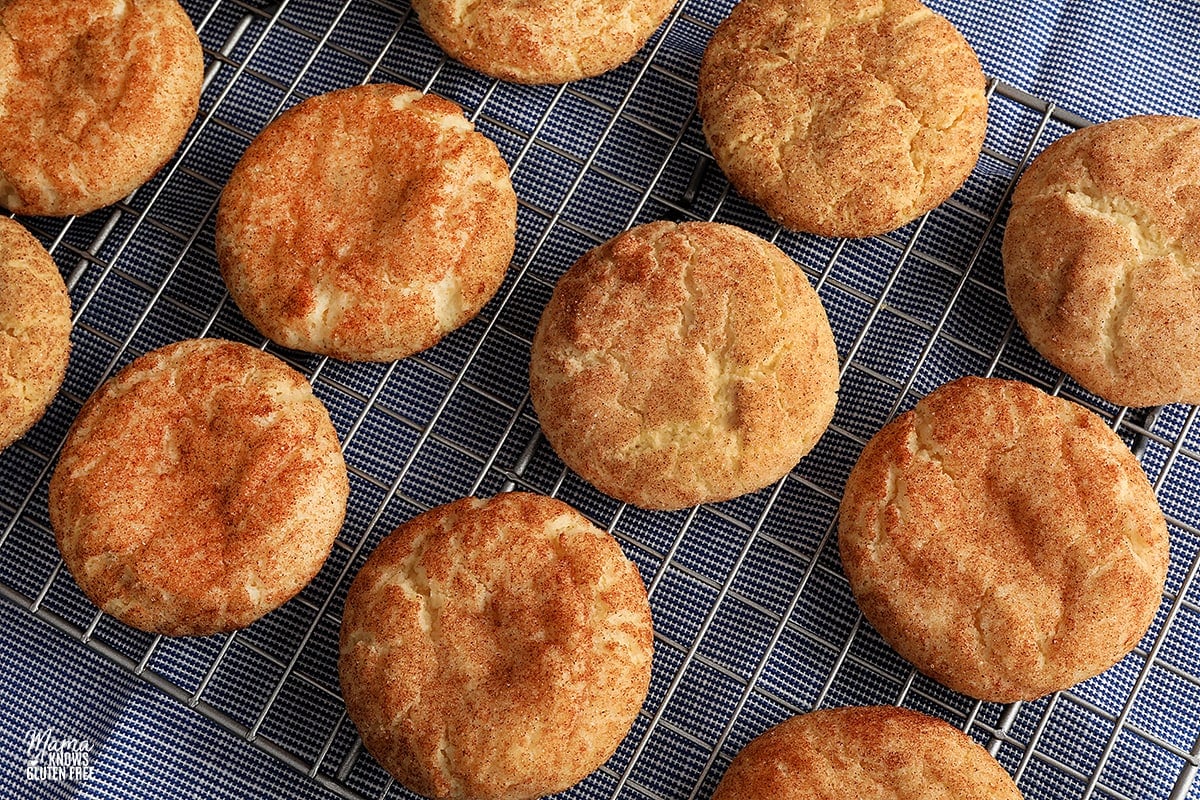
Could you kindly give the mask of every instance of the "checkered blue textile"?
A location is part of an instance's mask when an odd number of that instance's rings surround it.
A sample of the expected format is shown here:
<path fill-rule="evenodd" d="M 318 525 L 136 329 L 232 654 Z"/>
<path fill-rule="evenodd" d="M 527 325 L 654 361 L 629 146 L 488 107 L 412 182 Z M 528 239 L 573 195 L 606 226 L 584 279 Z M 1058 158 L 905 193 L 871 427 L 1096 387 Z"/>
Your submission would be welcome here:
<path fill-rule="evenodd" d="M 1200 431 L 1193 408 L 1171 405 L 1158 414 L 1113 408 L 1049 367 L 1025 342 L 1005 302 L 999 257 L 1007 194 L 1023 163 L 1074 125 L 1142 112 L 1200 115 L 1200 3 L 1156 0 L 931 0 L 973 44 L 994 85 L 985 153 L 970 180 L 945 206 L 887 236 L 849 243 L 784 232 L 731 190 L 708 156 L 694 108 L 695 80 L 704 45 L 734 0 L 684 0 L 635 61 L 601 77 L 560 87 L 525 87 L 495 82 L 446 59 L 422 32 L 404 0 L 183 0 L 204 44 L 209 76 L 199 118 L 175 159 L 148 185 L 114 207 L 70 220 L 21 219 L 51 251 L 69 284 L 75 315 L 72 362 L 64 388 L 43 421 L 0 460 L 0 796 L 15 798 L 244 798 L 408 797 L 360 747 L 340 700 L 336 674 L 337 634 L 345 588 L 383 534 L 420 511 L 467 494 L 489 495 L 511 486 L 561 497 L 615 534 L 649 586 L 656 628 L 654 680 L 642 713 L 613 760 L 568 793 L 573 798 L 707 799 L 734 753 L 772 724 L 815 707 L 896 702 L 947 719 L 993 751 L 1029 799 L 1200 797 L 1200 593 Z M 455 99 L 507 157 L 520 200 L 517 254 L 504 287 L 480 317 L 430 350 L 395 364 L 355 365 L 269 348 L 307 374 L 334 417 L 352 474 L 351 508 L 337 547 L 320 575 L 297 599 L 238 634 L 181 640 L 156 639 L 97 613 L 59 563 L 46 511 L 47 479 L 62 440 L 81 404 L 106 377 L 141 353 L 183 338 L 208 334 L 266 345 L 225 294 L 213 251 L 213 216 L 220 189 L 249 140 L 281 110 L 310 95 L 366 81 L 400 81 Z M 833 524 L 841 487 L 863 444 L 886 420 L 938 385 L 963 374 L 991 374 L 1028 381 L 1086 404 L 1103 415 L 1141 457 L 1171 524 L 1172 565 L 1158 619 L 1134 653 L 1103 675 L 1050 698 L 1011 706 L 973 702 L 917 674 L 861 619 L 839 565 Z M 556 279 L 582 252 L 633 224 L 666 217 L 720 219 L 773 239 L 806 270 L 829 312 L 845 372 L 835 421 L 816 449 L 776 486 L 730 502 L 673 513 L 652 513 L 618 505 L 567 471 L 538 434 L 525 379 L 531 335 Z M 81 780 L 33 780 L 26 769 L 40 742 L 85 741 L 88 772 Z"/>

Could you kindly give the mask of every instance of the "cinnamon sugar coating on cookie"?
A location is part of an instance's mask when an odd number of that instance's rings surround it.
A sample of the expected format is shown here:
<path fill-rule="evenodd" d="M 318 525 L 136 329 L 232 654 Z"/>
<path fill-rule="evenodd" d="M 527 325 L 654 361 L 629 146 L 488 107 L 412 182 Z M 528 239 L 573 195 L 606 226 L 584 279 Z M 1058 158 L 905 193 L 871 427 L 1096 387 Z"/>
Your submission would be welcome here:
<path fill-rule="evenodd" d="M 525 800 L 568 789 L 607 760 L 628 731 L 648 691 L 652 653 L 652 623 L 645 589 L 636 568 L 625 558 L 615 540 L 561 501 L 530 494 L 509 492 L 485 501 L 469 497 L 431 510 L 402 525 L 380 543 L 356 577 L 347 596 L 341 632 L 340 679 L 348 711 L 370 753 L 408 789 L 428 797 L 485 800 Z"/>
<path fill-rule="evenodd" d="M 327 557 L 343 520 L 349 488 L 345 466 L 329 416 L 303 376 L 273 356 L 243 344 L 209 339 L 183 341 L 141 356 L 107 382 L 86 403 L 69 434 L 50 485 L 50 515 L 60 550 L 79 587 L 104 611 L 142 630 L 173 635 L 202 635 L 244 627 L 294 596 L 315 576 Z"/>
<path fill-rule="evenodd" d="M 222 194 L 216 227 L 216 248 L 226 285 L 243 314 L 267 337 L 284 346 L 348 360 L 391 361 L 427 348 L 474 317 L 499 288 L 515 248 L 516 200 L 505 163 L 495 144 L 477 132 L 453 102 L 400 85 L 382 84 L 340 90 L 309 99 L 284 113 L 264 130 L 247 149 Z"/>
<path fill-rule="evenodd" d="M 456 0 L 416 0 L 411 4 L 427 34 L 452 57 L 481 72 L 499 79 L 530 84 L 561 83 L 604 73 L 630 60 L 662 23 L 675 4 L 675 0 L 475 0 L 469 3 Z"/>
<path fill-rule="evenodd" d="M 1009 775 L 985 749 L 947 722 L 907 709 L 894 707 L 847 707 L 821 710 L 792 717 L 751 741 L 734 759 L 715 792 L 712 800 L 807 800 L 835 798 L 856 798 L 863 800 L 1021 800 L 1021 795 Z"/>
<path fill-rule="evenodd" d="M 559 281 L 535 334 L 531 359 L 531 397 L 547 439 L 567 465 L 606 494 L 645 508 L 671 509 L 724 500 L 762 488 L 783 477 L 815 444 L 832 418 L 838 385 L 838 361 L 832 333 L 821 303 L 801 270 L 780 249 L 739 228 L 723 224 L 657 222 L 632 229 L 584 255 Z"/>
<path fill-rule="evenodd" d="M 1146 632 L 1161 601 L 1170 552 L 1166 524 L 1143 469 L 1118 436 L 1090 411 L 1019 382 L 965 377 L 941 387 L 880 431 L 867 445 L 848 479 L 841 507 L 839 535 L 843 565 L 863 613 L 889 643 L 921 671 L 953 689 L 983 700 L 1001 702 L 1037 698 L 1101 673 L 1129 653 Z"/>
<path fill-rule="evenodd" d="M 1200 119 L 1143 115 L 1087 127 L 1056 141 L 1038 156 L 1022 176 L 1014 195 L 1003 244 L 1006 289 L 1015 314 L 1030 343 L 1046 358 L 1092 392 L 1118 405 L 1141 406 L 1200 402 Z"/>
<path fill-rule="evenodd" d="M 717 162 L 737 191 L 789 228 L 831 236 L 866 236 L 896 229 L 945 201 L 970 175 L 982 147 L 987 117 L 984 76 L 974 52 L 952 24 L 916 0 L 742 0 L 716 31 L 706 50 L 700 71 L 698 101 L 706 138 Z"/>
<path fill-rule="evenodd" d="M 0 205 L 20 214 L 61 216 L 86 213 L 119 200 L 154 175 L 176 151 L 197 113 L 203 77 L 202 47 L 186 13 L 175 0 L 0 0 Z"/>
<path fill-rule="evenodd" d="M 71 327 L 71 309 L 66 287 L 54 261 L 37 240 L 18 223 L 0 215 L 0 451 L 20 438 L 41 418 L 62 384 L 68 364 Z"/>

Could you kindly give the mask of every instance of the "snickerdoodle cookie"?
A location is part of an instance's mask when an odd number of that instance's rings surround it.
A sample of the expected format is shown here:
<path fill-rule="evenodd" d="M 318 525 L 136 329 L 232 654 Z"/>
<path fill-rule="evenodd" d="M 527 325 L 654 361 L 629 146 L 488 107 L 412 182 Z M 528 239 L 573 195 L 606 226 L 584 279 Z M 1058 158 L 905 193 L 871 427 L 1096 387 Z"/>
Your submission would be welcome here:
<path fill-rule="evenodd" d="M 967 179 L 981 152 L 987 118 L 984 76 L 973 50 L 953 25 L 916 0 L 742 0 L 712 36 L 701 65 L 698 101 L 709 148 L 735 189 L 788 228 L 830 236 L 866 236 L 896 229 L 945 201 Z"/>
<path fill-rule="evenodd" d="M 648 691 L 652 656 L 652 624 L 646 591 L 636 568 L 623 555 L 616 541 L 561 501 L 525 493 L 509 493 L 485 501 L 469 497 L 420 514 L 385 537 L 357 575 L 347 596 L 341 631 L 340 678 L 348 712 L 370 753 L 407 788 L 428 797 L 482 800 L 525 800 L 568 789 L 607 760 L 627 733 Z"/>
<path fill-rule="evenodd" d="M 1141 115 L 1081 129 L 1051 144 L 1026 170 L 1015 191 L 1003 244 L 1006 289 L 1016 316 L 1031 344 L 1047 359 L 1094 393 L 1118 405 L 1145 406 L 1175 402 L 1200 403 L 1200 119 Z"/>
<path fill-rule="evenodd" d="M 506 165 L 495 144 L 476 131 L 455 103 L 400 85 L 382 84 L 343 89 L 309 99 L 281 115 L 254 140 L 234 170 L 220 200 L 215 243 L 223 277 L 241 312 L 267 337 L 284 346 L 348 360 L 390 361 L 427 348 L 474 317 L 500 286 L 515 248 L 516 199 Z"/>
<path fill-rule="evenodd" d="M 347 472 L 329 416 L 303 376 L 273 356 L 243 344 L 209 339 L 181 341 L 139 357 L 95 392 L 82 409 L 67 438 L 50 485 L 50 516 L 59 547 L 80 588 L 106 613 L 143 630 L 173 635 L 201 635 L 243 627 L 287 601 L 307 584 L 324 563 L 343 521 L 348 493 Z"/>
<path fill-rule="evenodd" d="M 187 14 L 175 0 L 0 0 L 0 205 L 20 214 L 61 216 L 86 213 L 119 200 L 154 175 L 176 151 L 197 113 L 203 77 L 202 46 Z"/>
<path fill-rule="evenodd" d="M 20 438 L 40 419 L 55 396 L 65 376 L 70 349 L 71 309 L 66 287 L 54 261 L 38 241 L 18 223 L 0 215 L 0 451 Z"/>
<path fill-rule="evenodd" d="M 1022 796 L 1009 775 L 985 749 L 950 724 L 915 711 L 896 707 L 847 707 L 815 711 L 790 718 L 754 739 L 735 757 L 713 796 L 713 800 L 812 800 L 816 798 L 857 798 L 865 800 L 1019 800 Z"/>
<path fill-rule="evenodd" d="M 585 254 L 559 281 L 539 323 L 531 351 L 531 397 L 546 438 L 567 465 L 606 494 L 647 509 L 673 509 L 724 500 L 767 486 L 784 476 L 815 444 L 832 418 L 839 381 L 837 352 L 825 311 L 802 271 L 780 249 L 739 228 L 723 224 L 655 222 L 632 229 Z"/>
<path fill-rule="evenodd" d="M 504 80 L 530 84 L 562 83 L 603 73 L 630 60 L 667 17 L 676 0 L 482 0 L 466 3 L 455 0 L 413 0 L 412 6 L 427 34 L 450 56 L 483 73 Z"/>
<path fill-rule="evenodd" d="M 1039 697 L 1098 674 L 1129 653 L 1147 630 L 1161 601 L 1170 552 L 1166 524 L 1144 471 L 1119 437 L 1094 413 L 1020 382 L 965 377 L 941 387 L 884 428 L 867 445 L 848 479 L 841 507 L 840 546 L 844 567 L 863 613 L 889 643 L 921 671 L 957 691 L 983 700 L 1003 702 Z"/>

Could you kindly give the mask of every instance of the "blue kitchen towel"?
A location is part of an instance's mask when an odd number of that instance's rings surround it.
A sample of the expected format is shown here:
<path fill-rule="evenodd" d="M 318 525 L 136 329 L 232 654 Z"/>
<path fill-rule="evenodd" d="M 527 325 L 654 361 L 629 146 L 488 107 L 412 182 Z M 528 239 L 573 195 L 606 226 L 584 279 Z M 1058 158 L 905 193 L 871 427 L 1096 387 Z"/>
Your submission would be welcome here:
<path fill-rule="evenodd" d="M 1078 122 L 1149 112 L 1200 115 L 1200 4 L 1064 0 L 930 3 L 963 31 L 995 85 L 984 157 L 965 187 L 929 217 L 883 237 L 845 243 L 785 232 L 732 192 L 707 155 L 694 109 L 695 76 L 705 44 L 733 0 L 685 0 L 635 61 L 604 76 L 558 88 L 497 83 L 442 57 L 402 0 L 183 0 L 205 46 L 209 76 L 198 119 L 177 157 L 157 178 L 115 207 L 72 220 L 24 219 L 68 276 L 76 321 L 69 378 L 46 417 L 25 439 L 0 454 L 0 595 L 0 664 L 0 798 L 409 797 L 363 752 L 340 704 L 336 672 L 338 616 L 349 580 L 382 535 L 423 509 L 472 493 L 488 495 L 512 486 L 559 496 L 614 532 L 650 587 L 657 637 L 653 684 L 644 711 L 613 760 L 569 793 L 576 798 L 706 799 L 734 753 L 773 723 L 816 706 L 897 702 L 948 719 L 991 749 L 1030 799 L 1200 797 L 1192 778 L 1200 754 L 1200 590 L 1193 579 L 1200 559 L 1200 430 L 1189 407 L 1170 406 L 1157 415 L 1117 409 L 1092 396 L 1041 360 L 1016 329 L 1004 298 L 999 259 L 1006 191 L 1025 160 Z M 98 615 L 59 564 L 46 509 L 46 484 L 58 447 L 83 400 L 109 375 L 141 353 L 184 337 L 211 335 L 265 344 L 224 293 L 213 250 L 213 215 L 222 185 L 248 142 L 273 116 L 307 96 L 364 81 L 405 82 L 456 100 L 506 155 L 521 202 L 516 256 L 505 287 L 480 317 L 430 350 L 395 364 L 346 364 L 269 347 L 311 377 L 343 440 L 353 486 L 346 526 L 325 569 L 298 598 L 238 634 L 182 640 L 157 639 Z M 890 417 L 953 376 L 986 373 L 1029 381 L 1095 408 L 1139 453 L 1172 525 L 1172 564 L 1160 616 L 1136 652 L 1105 674 L 1052 698 L 1007 707 L 970 701 L 915 673 L 861 619 L 839 567 L 833 526 L 843 481 L 864 442 Z M 804 267 L 829 312 L 845 371 L 835 423 L 814 451 L 777 487 L 711 507 L 661 514 L 620 506 L 568 472 L 541 438 L 525 392 L 529 342 L 555 280 L 582 252 L 630 225 L 664 217 L 717 218 L 771 238 Z"/>

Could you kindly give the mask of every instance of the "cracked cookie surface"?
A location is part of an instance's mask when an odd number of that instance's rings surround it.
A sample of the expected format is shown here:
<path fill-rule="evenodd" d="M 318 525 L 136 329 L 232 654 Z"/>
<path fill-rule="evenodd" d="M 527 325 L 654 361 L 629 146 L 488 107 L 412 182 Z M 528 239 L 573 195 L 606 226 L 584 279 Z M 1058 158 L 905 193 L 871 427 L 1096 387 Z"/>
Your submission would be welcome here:
<path fill-rule="evenodd" d="M 447 54 L 474 69 L 499 79 L 530 84 L 562 83 L 600 74 L 629 61 L 663 22 L 675 4 L 675 0 L 415 0 L 412 4 L 425 31 Z"/>
<path fill-rule="evenodd" d="M 737 227 L 722 224 L 657 222 L 637 227 L 588 252 L 560 279 L 538 325 L 531 353 L 531 397 L 547 440 L 567 465 L 606 494 L 645 508 L 672 509 L 729 499 L 764 487 L 783 477 L 815 444 L 832 418 L 838 385 L 838 361 L 832 333 L 821 302 L 800 269 L 780 249 Z"/>
<path fill-rule="evenodd" d="M 699 78 L 698 104 L 709 148 L 735 189 L 786 227 L 828 236 L 866 236 L 896 229 L 945 201 L 967 179 L 981 151 L 987 118 L 984 76 L 974 52 L 953 25 L 915 0 L 742 0 L 719 26 L 705 51 Z"/>
<path fill-rule="evenodd" d="M 965 377 L 941 387 L 882 429 L 867 445 L 848 479 L 841 507 L 839 537 L 843 565 L 862 611 L 887 642 L 921 671 L 957 691 L 987 701 L 1005 702 L 1040 697 L 1098 674 L 1126 655 L 1146 632 L 1161 601 L 1169 555 L 1167 526 L 1143 469 L 1118 436 L 1090 411 L 1019 382 Z"/>
<path fill-rule="evenodd" d="M 1200 403 L 1200 119 L 1141 115 L 1084 128 L 1052 143 L 1026 170 L 1015 191 L 1002 249 L 1007 293 L 1017 319 L 1031 344 L 1047 359 L 1092 392 L 1115 404 L 1139 407 L 1177 402 Z"/>
<path fill-rule="evenodd" d="M 347 596 L 341 631 L 339 673 L 347 708 L 369 752 L 406 787 L 426 797 L 525 800 L 568 789 L 607 760 L 628 731 L 648 691 L 654 637 L 646 591 L 636 568 L 625 558 L 615 540 L 562 501 L 517 491 L 485 500 L 466 498 L 431 510 L 403 524 L 379 544 L 356 577 Z"/>
<path fill-rule="evenodd" d="M 494 143 L 476 131 L 455 103 L 396 84 L 375 84 L 325 93 L 289 109 L 259 134 L 240 160 L 222 194 L 216 228 L 216 248 L 223 278 L 240 310 L 265 336 L 284 346 L 347 360 L 392 361 L 426 349 L 474 317 L 499 289 L 515 249 L 516 199 L 506 164 Z"/>
<path fill-rule="evenodd" d="M 118 201 L 154 175 L 176 151 L 197 113 L 203 77 L 203 59 L 200 41 L 184 9 L 174 0 L 3 0 L 0 4 L 0 205 L 20 214 L 61 216 L 86 213 Z"/>
<path fill-rule="evenodd" d="M 343 521 L 349 489 L 346 468 L 329 415 L 303 376 L 275 357 L 239 343 L 204 338 L 176 343 L 140 356 L 97 390 L 84 406 L 69 433 L 50 484 L 50 517 L 63 558 L 82 591 L 105 612 L 141 630 L 172 635 L 202 635 L 242 628 L 292 598 L 316 575 L 329 553 Z"/>
<path fill-rule="evenodd" d="M 817 711 L 792 717 L 755 738 L 735 757 L 713 795 L 713 800 L 810 800 L 832 798 L 857 798 L 861 800 L 1021 800 L 1021 795 L 1009 775 L 987 751 L 962 732 L 943 721 L 909 709 L 893 707 L 847 707 Z"/>
<path fill-rule="evenodd" d="M 66 287 L 54 261 L 36 238 L 13 220 L 0 215 L 0 451 L 26 433 L 42 416 L 54 398 L 65 377 L 70 350 L 71 310 Z"/>

